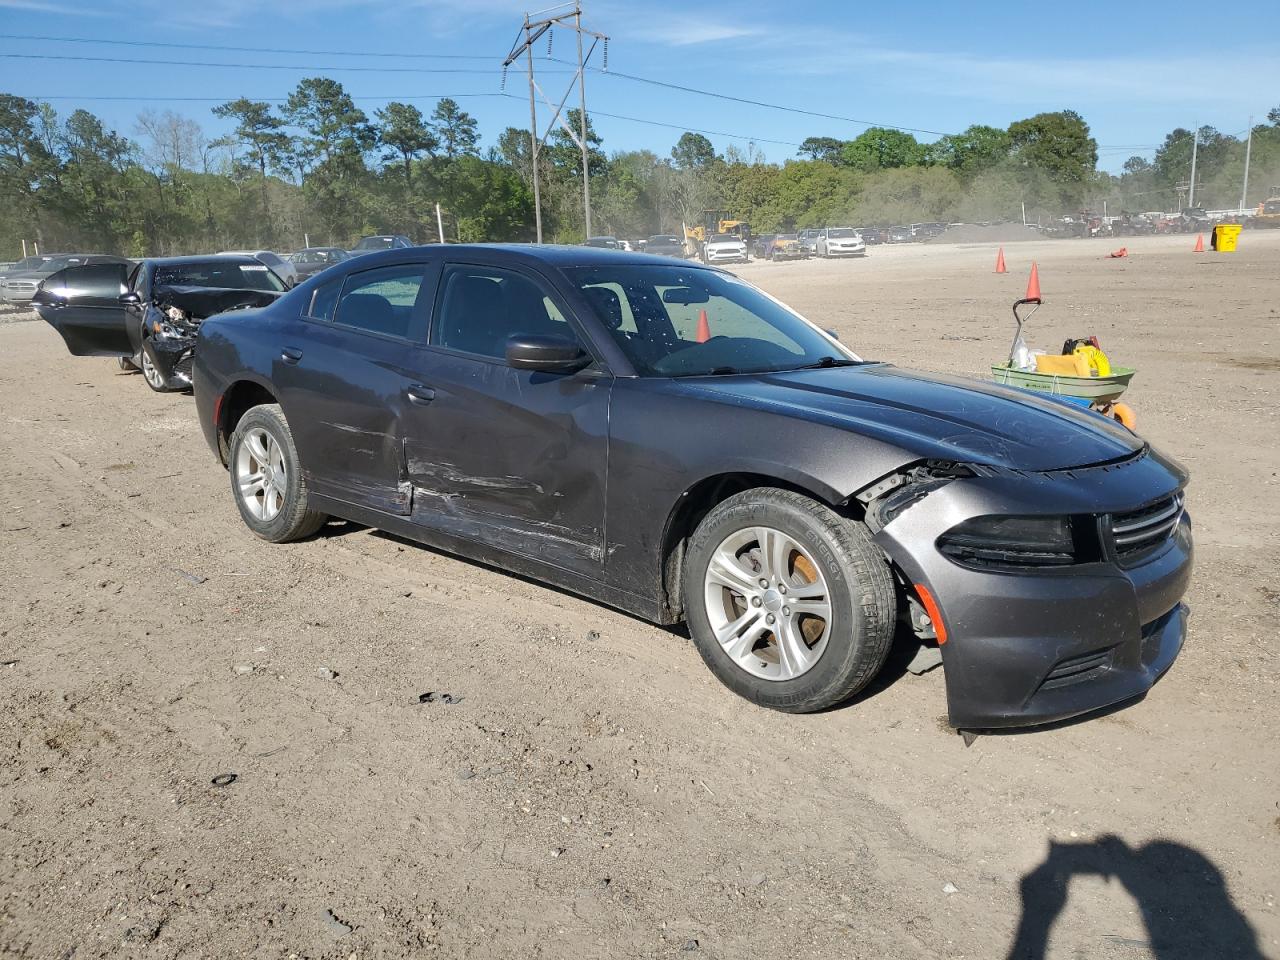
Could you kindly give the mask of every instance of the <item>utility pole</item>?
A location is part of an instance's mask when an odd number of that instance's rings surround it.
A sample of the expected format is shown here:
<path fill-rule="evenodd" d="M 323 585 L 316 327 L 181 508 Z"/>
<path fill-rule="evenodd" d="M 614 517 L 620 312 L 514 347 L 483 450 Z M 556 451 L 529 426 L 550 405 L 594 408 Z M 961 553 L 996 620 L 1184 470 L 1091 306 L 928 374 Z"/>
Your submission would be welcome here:
<path fill-rule="evenodd" d="M 1252 121 L 1252 116 L 1249 116 L 1248 132 L 1241 198 L 1239 210 L 1242 212 L 1247 208 L 1247 196 L 1249 173 L 1251 154 L 1252 130 L 1253 126 Z"/>
<path fill-rule="evenodd" d="M 580 149 L 583 179 L 584 228 L 588 237 L 591 233 L 590 179 L 585 84 L 585 69 L 598 44 L 604 44 L 604 68 L 607 69 L 608 37 L 582 27 L 582 12 L 580 0 L 574 0 L 526 16 L 512 49 L 503 62 L 504 86 L 507 69 L 522 56 L 526 57 L 531 117 L 530 146 L 537 240 L 540 244 L 543 240 L 540 194 L 539 158 L 548 136 L 557 123 Z M 550 49 L 551 32 L 556 26 L 576 33 L 577 51 L 577 64 L 575 76 L 558 103 L 554 103 L 541 88 L 535 76 L 532 45 L 544 35 L 548 35 L 548 53 Z M 575 131 L 562 116 L 564 106 L 576 82 L 579 91 L 580 111 L 579 129 Z M 554 112 L 545 130 L 539 135 L 538 102 L 539 95 Z M 584 53 L 583 36 L 592 38 L 590 46 Z"/>
<path fill-rule="evenodd" d="M 1197 126 L 1195 130 L 1193 142 L 1193 150 L 1191 166 L 1191 170 L 1188 207 L 1195 207 L 1195 202 L 1196 168 L 1197 163 L 1198 143 L 1198 137 L 1199 127 Z"/>

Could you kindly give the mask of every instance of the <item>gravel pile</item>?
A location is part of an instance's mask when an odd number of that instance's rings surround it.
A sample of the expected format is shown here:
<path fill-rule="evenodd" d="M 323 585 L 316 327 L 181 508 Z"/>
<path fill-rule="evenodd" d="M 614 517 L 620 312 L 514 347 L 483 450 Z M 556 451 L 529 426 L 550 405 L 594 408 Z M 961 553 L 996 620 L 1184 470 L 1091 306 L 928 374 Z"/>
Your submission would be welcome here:
<path fill-rule="evenodd" d="M 1019 223 L 988 224 L 965 224 L 949 227 L 940 235 L 926 242 L 935 244 L 948 243 L 1009 243 L 1030 240 L 1043 239 L 1042 235 L 1035 226 L 1024 226 Z"/>

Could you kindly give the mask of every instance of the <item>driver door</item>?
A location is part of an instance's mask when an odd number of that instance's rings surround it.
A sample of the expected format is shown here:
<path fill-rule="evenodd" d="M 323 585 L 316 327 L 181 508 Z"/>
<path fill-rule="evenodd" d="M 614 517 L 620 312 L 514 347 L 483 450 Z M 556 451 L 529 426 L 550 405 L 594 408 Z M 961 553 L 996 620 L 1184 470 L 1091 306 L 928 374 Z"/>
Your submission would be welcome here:
<path fill-rule="evenodd" d="M 129 320 L 140 309 L 127 285 L 127 275 L 130 265 L 125 263 L 105 263 L 70 267 L 48 276 L 32 300 L 38 314 L 58 332 L 72 355 L 131 357 L 136 351 L 129 334 Z"/>

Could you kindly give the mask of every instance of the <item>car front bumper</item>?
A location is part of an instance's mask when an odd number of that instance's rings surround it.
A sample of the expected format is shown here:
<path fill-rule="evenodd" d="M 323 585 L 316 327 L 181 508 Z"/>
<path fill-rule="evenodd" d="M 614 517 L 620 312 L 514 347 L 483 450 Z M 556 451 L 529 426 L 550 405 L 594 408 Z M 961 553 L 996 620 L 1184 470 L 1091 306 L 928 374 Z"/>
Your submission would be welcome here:
<path fill-rule="evenodd" d="M 19 283 L 11 285 L 7 283 L 0 290 L 4 300 L 11 303 L 30 303 L 38 287 L 38 283 Z"/>
<path fill-rule="evenodd" d="M 867 255 L 865 247 L 849 248 L 838 248 L 828 247 L 826 254 L 829 257 L 858 257 Z"/>
<path fill-rule="evenodd" d="M 195 337 L 157 337 L 148 338 L 147 343 L 151 349 L 153 363 L 164 378 L 167 388 L 174 390 L 189 389 L 192 385 L 192 368 L 196 341 Z"/>
<path fill-rule="evenodd" d="M 748 256 L 745 251 L 707 251 L 707 263 L 738 262 L 748 262 Z"/>
<path fill-rule="evenodd" d="M 948 637 L 942 648 L 950 724 L 958 729 L 979 730 L 1042 725 L 1092 713 L 1141 698 L 1172 665 L 1185 640 L 1189 610 L 1183 602 L 1195 560 L 1190 518 L 1184 512 L 1167 540 L 1141 563 L 1127 567 L 1111 560 L 1034 572 L 1002 572 L 970 569 L 954 562 L 936 549 L 936 537 L 965 518 L 987 514 L 1032 512 L 1029 503 L 1009 503 L 998 488 L 1016 486 L 1017 481 L 960 480 L 931 494 L 879 531 L 876 538 L 911 583 L 926 586 L 938 604 Z M 1163 483 L 1149 456 L 1146 466 L 1131 467 L 1130 484 L 1121 485 L 1111 502 L 1099 501 L 1095 513 L 1126 511 L 1178 489 L 1181 480 L 1166 473 Z M 1036 492 L 1035 500 L 1056 501 L 1054 486 L 1069 487 L 1072 480 L 1059 480 Z M 1075 477 L 1076 485 L 1086 487 L 1103 479 Z M 1074 490 L 1081 505 L 1089 502 L 1090 491 Z"/>

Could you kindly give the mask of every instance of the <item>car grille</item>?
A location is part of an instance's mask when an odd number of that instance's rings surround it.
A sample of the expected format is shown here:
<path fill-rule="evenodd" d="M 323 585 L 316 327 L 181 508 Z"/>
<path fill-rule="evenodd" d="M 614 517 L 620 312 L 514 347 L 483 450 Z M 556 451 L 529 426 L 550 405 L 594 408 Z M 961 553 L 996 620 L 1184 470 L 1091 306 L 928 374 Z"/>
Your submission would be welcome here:
<path fill-rule="evenodd" d="M 1174 535 L 1182 516 L 1184 505 L 1184 493 L 1178 492 L 1133 511 L 1113 514 L 1110 521 L 1110 533 L 1117 560 L 1123 565 L 1133 565 L 1165 545 Z"/>
<path fill-rule="evenodd" d="M 192 374 L 193 358 L 193 353 L 189 352 L 184 355 L 174 364 L 173 371 L 174 375 L 185 379 L 189 382 Z"/>

